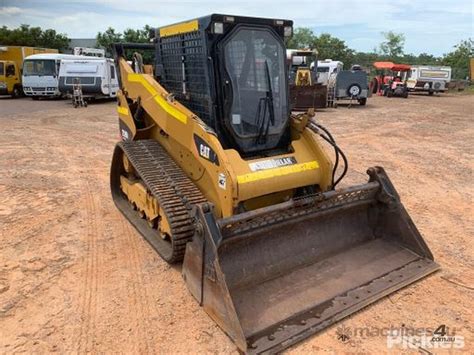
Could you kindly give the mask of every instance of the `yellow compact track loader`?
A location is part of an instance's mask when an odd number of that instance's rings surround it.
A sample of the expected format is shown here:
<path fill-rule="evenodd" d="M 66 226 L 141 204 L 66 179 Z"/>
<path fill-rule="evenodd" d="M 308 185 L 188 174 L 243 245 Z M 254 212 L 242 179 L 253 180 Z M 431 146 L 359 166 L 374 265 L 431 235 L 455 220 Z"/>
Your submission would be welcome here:
<path fill-rule="evenodd" d="M 118 208 L 161 256 L 168 263 L 184 261 L 182 273 L 189 290 L 209 315 L 234 341 L 241 351 L 252 353 L 272 353 L 280 351 L 392 292 L 420 279 L 438 268 L 429 249 L 401 203 L 397 193 L 383 169 L 378 167 L 368 169 L 369 183 L 342 189 L 335 189 L 347 170 L 347 160 L 329 131 L 316 121 L 312 112 L 292 116 L 289 108 L 287 67 L 284 40 L 292 34 L 292 21 L 220 15 L 213 15 L 156 29 L 150 44 L 118 44 L 114 46 L 121 87 L 117 108 L 122 141 L 116 145 L 111 168 L 111 186 L 113 198 Z M 154 74 L 145 74 L 143 58 L 150 58 L 149 51 L 154 53 Z M 329 155 L 335 153 L 334 164 Z"/>
<path fill-rule="evenodd" d="M 299 50 L 287 49 L 287 59 L 289 63 L 289 100 L 292 111 L 306 111 L 312 108 L 323 108 L 327 107 L 327 86 L 317 82 L 317 74 L 316 70 L 317 62 L 317 57 L 318 51 L 306 49 Z"/>

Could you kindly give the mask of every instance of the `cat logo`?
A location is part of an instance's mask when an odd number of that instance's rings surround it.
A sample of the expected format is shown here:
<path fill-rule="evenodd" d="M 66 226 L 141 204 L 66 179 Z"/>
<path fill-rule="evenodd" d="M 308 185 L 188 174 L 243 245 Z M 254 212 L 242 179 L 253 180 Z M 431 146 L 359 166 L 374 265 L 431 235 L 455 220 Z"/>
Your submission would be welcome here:
<path fill-rule="evenodd" d="M 210 147 L 207 146 L 203 144 L 200 144 L 199 147 L 199 151 L 200 155 L 206 159 L 210 160 Z"/>
<path fill-rule="evenodd" d="M 194 141 L 196 146 L 197 152 L 199 156 L 209 161 L 218 166 L 219 166 L 219 160 L 216 153 L 212 149 L 202 138 L 195 134 L 194 137 Z"/>

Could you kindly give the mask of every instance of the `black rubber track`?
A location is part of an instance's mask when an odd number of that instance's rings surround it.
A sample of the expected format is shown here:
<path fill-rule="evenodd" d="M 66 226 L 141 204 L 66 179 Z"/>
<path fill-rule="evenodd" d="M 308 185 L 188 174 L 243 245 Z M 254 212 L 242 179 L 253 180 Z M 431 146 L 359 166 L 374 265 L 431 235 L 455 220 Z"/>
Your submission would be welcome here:
<path fill-rule="evenodd" d="M 168 264 L 182 261 L 184 256 L 186 243 L 191 240 L 195 229 L 195 222 L 191 215 L 193 205 L 207 201 L 196 185 L 192 182 L 158 142 L 153 140 L 137 140 L 117 143 L 114 152 L 111 169 L 111 189 L 113 198 L 117 207 Z M 156 229 L 152 229 L 144 219 L 140 218 L 129 202 L 126 196 L 120 189 L 120 175 L 126 175 L 123 165 L 123 154 L 127 156 L 136 173 L 148 190 L 157 200 L 171 226 L 171 241 L 163 240 Z"/>

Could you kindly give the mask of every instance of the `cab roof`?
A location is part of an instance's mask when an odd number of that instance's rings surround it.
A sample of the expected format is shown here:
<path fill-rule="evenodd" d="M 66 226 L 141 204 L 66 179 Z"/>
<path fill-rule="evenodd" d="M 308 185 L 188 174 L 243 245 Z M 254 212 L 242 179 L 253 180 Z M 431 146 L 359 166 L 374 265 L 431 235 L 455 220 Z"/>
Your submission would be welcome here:
<path fill-rule="evenodd" d="M 26 57 L 25 60 L 35 60 L 33 59 L 42 60 L 50 60 L 61 59 L 80 60 L 104 60 L 105 58 L 96 57 L 92 56 L 76 56 L 71 54 L 51 53 L 45 53 L 43 54 L 34 54 Z"/>
<path fill-rule="evenodd" d="M 385 69 L 395 71 L 407 71 L 411 69 L 411 66 L 407 64 L 396 64 L 392 62 L 374 62 L 373 65 L 376 69 Z"/>

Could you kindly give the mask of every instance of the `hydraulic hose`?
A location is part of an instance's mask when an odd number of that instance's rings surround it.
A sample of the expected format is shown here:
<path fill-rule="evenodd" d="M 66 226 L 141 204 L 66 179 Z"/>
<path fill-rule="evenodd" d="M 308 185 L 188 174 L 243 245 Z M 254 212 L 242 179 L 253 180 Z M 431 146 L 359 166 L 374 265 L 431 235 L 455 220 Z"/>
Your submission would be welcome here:
<path fill-rule="evenodd" d="M 329 131 L 323 126 L 313 121 L 309 123 L 316 127 L 310 127 L 313 131 L 319 135 L 321 135 L 318 129 L 318 128 L 322 130 L 326 133 L 328 138 L 330 139 L 332 143 L 336 144 L 336 143 L 333 137 Z M 339 152 L 337 148 L 332 144 L 331 144 L 333 147 L 335 151 L 335 160 L 333 169 L 332 174 L 332 181 L 331 179 L 332 185 L 333 190 L 335 186 L 335 176 L 337 169 L 339 165 Z"/>
<path fill-rule="evenodd" d="M 347 158 L 341 149 L 336 144 L 323 134 L 319 134 L 320 136 L 336 149 L 341 156 L 343 161 L 344 161 L 344 167 L 343 171 L 339 177 L 334 183 L 333 181 L 333 189 L 335 188 L 340 181 L 342 181 L 348 170 L 348 163 Z M 336 165 L 334 170 L 333 168 L 334 173 L 333 175 L 334 177 L 336 167 Z"/>
<path fill-rule="evenodd" d="M 334 167 L 332 173 L 332 189 L 334 189 L 338 184 L 345 176 L 348 170 L 348 162 L 347 158 L 344 153 L 337 144 L 335 140 L 327 128 L 313 121 L 308 122 L 308 126 L 311 130 L 317 134 L 327 142 L 334 148 L 335 152 L 335 160 Z M 344 163 L 344 167 L 343 171 L 340 176 L 336 180 L 335 177 L 340 160 L 339 155 L 340 155 Z M 322 130 L 325 134 L 321 133 Z"/>

